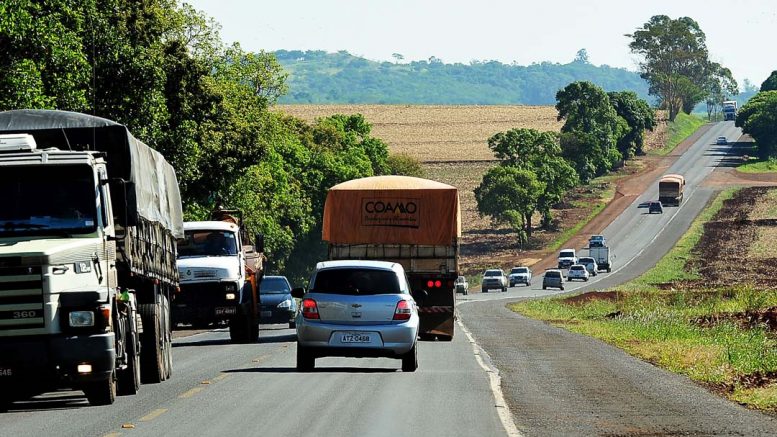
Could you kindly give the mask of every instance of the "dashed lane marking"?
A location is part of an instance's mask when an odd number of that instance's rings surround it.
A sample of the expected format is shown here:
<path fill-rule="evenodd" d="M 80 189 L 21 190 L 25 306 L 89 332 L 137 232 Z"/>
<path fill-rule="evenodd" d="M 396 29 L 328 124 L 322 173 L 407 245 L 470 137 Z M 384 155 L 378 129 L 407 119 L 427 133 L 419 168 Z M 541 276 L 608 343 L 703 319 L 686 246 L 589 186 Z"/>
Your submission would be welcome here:
<path fill-rule="evenodd" d="M 200 387 L 195 387 L 178 396 L 178 398 L 190 398 L 196 394 L 204 390 L 204 388 Z"/>
<path fill-rule="evenodd" d="M 143 422 L 147 422 L 153 420 L 168 411 L 169 410 L 165 408 L 161 408 L 159 409 L 153 410 L 152 412 L 140 418 L 139 421 Z"/>

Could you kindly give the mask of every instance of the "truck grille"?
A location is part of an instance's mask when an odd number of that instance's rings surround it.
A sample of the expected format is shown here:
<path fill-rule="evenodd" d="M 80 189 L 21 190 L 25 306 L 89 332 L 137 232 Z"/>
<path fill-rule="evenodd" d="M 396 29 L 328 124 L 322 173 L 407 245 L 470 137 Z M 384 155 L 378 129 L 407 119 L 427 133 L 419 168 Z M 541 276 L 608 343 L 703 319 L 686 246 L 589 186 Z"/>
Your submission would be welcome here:
<path fill-rule="evenodd" d="M 196 307 L 199 306 L 208 306 L 230 304 L 235 304 L 238 300 L 226 301 L 225 294 L 224 285 L 216 282 L 210 283 L 186 284 L 180 284 L 180 291 L 175 298 L 175 304 L 185 304 Z"/>
<path fill-rule="evenodd" d="M 0 330 L 39 328 L 44 327 L 43 290 L 42 270 L 40 266 L 22 266 L 15 263 L 1 263 L 0 268 Z"/>

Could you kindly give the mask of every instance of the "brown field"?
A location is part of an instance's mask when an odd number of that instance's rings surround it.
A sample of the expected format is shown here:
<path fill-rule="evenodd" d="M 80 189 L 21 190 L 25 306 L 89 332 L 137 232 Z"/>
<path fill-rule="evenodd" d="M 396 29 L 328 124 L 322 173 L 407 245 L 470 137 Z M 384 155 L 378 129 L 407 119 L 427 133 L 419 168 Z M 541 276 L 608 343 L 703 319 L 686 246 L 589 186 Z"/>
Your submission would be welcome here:
<path fill-rule="evenodd" d="M 495 106 L 375 105 L 277 105 L 275 109 L 308 121 L 335 114 L 362 114 L 373 126 L 372 135 L 386 141 L 392 153 L 406 153 L 424 162 L 457 161 L 483 161 L 495 159 L 487 144 L 488 138 L 497 133 L 516 128 L 532 128 L 544 131 L 559 131 L 562 123 L 556 120 L 557 112 L 553 106 Z"/>

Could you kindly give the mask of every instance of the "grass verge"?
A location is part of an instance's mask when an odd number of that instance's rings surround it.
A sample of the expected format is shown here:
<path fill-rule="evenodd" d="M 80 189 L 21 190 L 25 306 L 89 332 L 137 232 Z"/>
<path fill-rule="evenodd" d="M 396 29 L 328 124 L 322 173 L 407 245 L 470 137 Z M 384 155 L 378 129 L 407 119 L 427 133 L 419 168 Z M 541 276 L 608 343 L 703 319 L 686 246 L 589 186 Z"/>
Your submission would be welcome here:
<path fill-rule="evenodd" d="M 559 234 L 547 247 L 548 250 L 552 252 L 557 250 L 567 241 L 574 236 L 587 224 L 603 210 L 614 196 L 615 192 L 615 186 L 612 184 L 608 184 L 606 189 L 601 192 L 593 208 L 587 216 L 572 227 Z"/>
<path fill-rule="evenodd" d="M 693 134 L 698 128 L 707 123 L 706 120 L 698 116 L 691 114 L 691 115 L 680 112 L 676 117 L 674 122 L 670 122 L 668 128 L 669 137 L 664 147 L 655 150 L 652 153 L 663 156 L 670 153 L 684 140 Z"/>
<path fill-rule="evenodd" d="M 772 173 L 777 172 L 777 158 L 772 158 L 765 160 L 761 160 L 752 158 L 747 162 L 742 164 L 737 167 L 737 171 L 744 173 Z"/>
<path fill-rule="evenodd" d="M 655 267 L 639 278 L 613 291 L 526 301 L 509 305 L 510 309 L 530 317 L 548 322 L 568 330 L 600 339 L 665 369 L 685 375 L 736 401 L 754 408 L 777 411 L 777 338 L 763 323 L 753 322 L 752 315 L 777 304 L 777 290 L 759 290 L 747 285 L 715 289 L 703 287 L 679 290 L 663 289 L 657 285 L 698 277 L 696 273 L 685 271 L 686 262 L 694 257 L 693 248 L 700 238 L 704 223 L 710 220 L 721 207 L 724 200 L 735 195 L 735 190 L 727 190 L 719 195 L 694 222 L 675 248 Z"/>

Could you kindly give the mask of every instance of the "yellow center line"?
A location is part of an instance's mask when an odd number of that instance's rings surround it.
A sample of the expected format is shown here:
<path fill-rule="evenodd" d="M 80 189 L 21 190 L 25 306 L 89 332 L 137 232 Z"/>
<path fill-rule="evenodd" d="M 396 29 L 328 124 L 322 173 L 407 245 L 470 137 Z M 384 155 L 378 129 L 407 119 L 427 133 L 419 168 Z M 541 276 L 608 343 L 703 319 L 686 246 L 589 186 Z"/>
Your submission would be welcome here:
<path fill-rule="evenodd" d="M 115 432 L 114 433 L 110 433 L 103 436 L 104 437 L 116 437 L 121 436 L 121 433 Z"/>
<path fill-rule="evenodd" d="M 218 376 L 214 378 L 213 377 L 213 381 L 220 381 L 230 376 L 230 375 L 226 373 L 223 373 Z"/>
<path fill-rule="evenodd" d="M 168 409 L 162 408 L 154 410 L 152 412 L 140 418 L 139 421 L 146 422 L 150 421 L 158 417 L 168 411 Z"/>
<path fill-rule="evenodd" d="M 201 387 L 195 387 L 178 396 L 178 398 L 189 398 L 200 392 L 205 389 Z"/>

